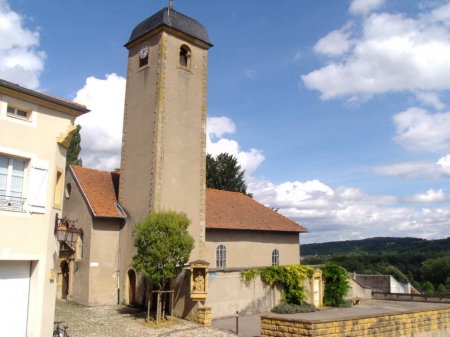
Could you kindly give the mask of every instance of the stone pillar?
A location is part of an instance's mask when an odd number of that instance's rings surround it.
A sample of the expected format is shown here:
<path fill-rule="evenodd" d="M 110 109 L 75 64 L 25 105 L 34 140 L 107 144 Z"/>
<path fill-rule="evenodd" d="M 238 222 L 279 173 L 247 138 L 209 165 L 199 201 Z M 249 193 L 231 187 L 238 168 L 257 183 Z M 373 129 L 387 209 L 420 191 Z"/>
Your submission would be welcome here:
<path fill-rule="evenodd" d="M 212 312 L 211 314 L 212 308 L 210 307 L 201 307 L 203 308 L 198 308 L 198 323 L 199 323 L 205 326 L 209 326 L 211 325 L 212 317 Z"/>

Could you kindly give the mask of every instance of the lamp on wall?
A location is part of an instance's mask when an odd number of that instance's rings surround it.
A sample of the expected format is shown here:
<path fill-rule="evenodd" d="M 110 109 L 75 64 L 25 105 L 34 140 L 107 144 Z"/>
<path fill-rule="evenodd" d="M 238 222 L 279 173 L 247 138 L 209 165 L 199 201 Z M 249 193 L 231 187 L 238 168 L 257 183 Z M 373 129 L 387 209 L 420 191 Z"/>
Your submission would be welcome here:
<path fill-rule="evenodd" d="M 57 212 L 55 220 L 55 232 L 57 239 L 60 243 L 66 243 L 69 247 L 73 249 L 78 237 L 79 229 L 75 227 L 74 223 L 79 220 L 70 220 L 65 217 L 60 219 Z"/>

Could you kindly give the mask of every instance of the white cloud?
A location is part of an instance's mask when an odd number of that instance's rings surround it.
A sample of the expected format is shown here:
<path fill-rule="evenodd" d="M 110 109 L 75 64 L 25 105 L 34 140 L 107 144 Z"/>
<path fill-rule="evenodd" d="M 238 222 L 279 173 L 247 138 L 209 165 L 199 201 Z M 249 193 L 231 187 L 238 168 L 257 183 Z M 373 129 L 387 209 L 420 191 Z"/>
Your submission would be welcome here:
<path fill-rule="evenodd" d="M 230 119 L 226 117 L 209 117 L 207 121 L 207 152 L 214 156 L 224 152 L 228 153 L 237 157 L 239 163 L 244 170 L 246 170 L 247 179 L 252 174 L 265 159 L 261 151 L 253 148 L 248 151 L 242 151 L 239 145 L 235 140 L 232 140 L 222 137 L 226 134 L 231 134 L 235 132 L 236 128 L 234 122 Z"/>
<path fill-rule="evenodd" d="M 450 174 L 450 154 L 448 154 L 440 159 L 435 163 L 441 166 L 443 170 L 448 170 Z"/>
<path fill-rule="evenodd" d="M 231 134 L 235 133 L 236 129 L 236 127 L 233 121 L 227 117 L 209 117 L 207 120 L 207 133 L 211 136 L 209 137 L 213 136 L 217 138 L 222 138 L 223 135 L 227 133 Z"/>
<path fill-rule="evenodd" d="M 375 173 L 384 175 L 397 176 L 405 178 L 411 178 L 418 177 L 424 179 L 446 179 L 450 178 L 450 155 L 446 155 L 438 160 L 436 163 L 428 162 L 409 162 L 397 163 L 389 165 L 374 167 L 370 169 Z"/>
<path fill-rule="evenodd" d="M 10 81 L 31 89 L 39 89 L 39 77 L 44 68 L 45 53 L 36 49 L 39 45 L 39 34 L 38 30 L 32 31 L 28 29 L 24 28 L 24 18 L 17 13 L 11 10 L 8 4 L 5 0 L 0 0 L 0 78 Z"/>
<path fill-rule="evenodd" d="M 125 86 L 126 82 L 125 78 L 119 76 L 113 73 L 113 74 L 106 75 L 106 79 L 98 79 L 94 77 L 87 78 L 85 86 L 78 91 L 74 101 L 85 105 L 92 111 L 76 119 L 76 123 L 82 125 L 81 134 L 81 156 L 84 166 L 97 169 L 108 170 L 113 170 L 120 167 L 120 158 L 122 134 L 124 102 L 125 96 Z"/>
<path fill-rule="evenodd" d="M 450 30 L 448 11 L 448 3 L 430 12 L 425 12 L 414 18 L 401 14 L 379 13 L 372 13 L 362 19 L 360 25 L 353 23 L 346 32 L 354 37 L 351 41 L 350 48 L 343 58 L 336 60 L 331 60 L 323 67 L 313 71 L 301 77 L 306 87 L 320 92 L 322 101 L 337 98 L 369 98 L 376 94 L 405 91 L 414 92 L 418 91 L 429 92 L 436 92 L 450 89 L 450 83 L 448 79 L 450 75 Z M 353 2 L 354 7 L 359 2 Z"/>
<path fill-rule="evenodd" d="M 349 50 L 350 47 L 349 34 L 341 30 L 334 30 L 318 41 L 315 45 L 313 49 L 316 53 L 324 54 L 330 56 L 339 56 L 343 54 Z"/>
<path fill-rule="evenodd" d="M 420 108 L 411 108 L 393 116 L 393 120 L 396 127 L 396 135 L 393 139 L 407 149 L 413 151 L 439 152 L 450 150 L 450 112 L 431 114 L 425 110 Z"/>
<path fill-rule="evenodd" d="M 432 92 L 417 92 L 416 94 L 416 98 L 424 105 L 428 105 L 433 107 L 438 110 L 442 110 L 445 106 L 441 101 L 436 93 Z"/>
<path fill-rule="evenodd" d="M 441 189 L 440 189 L 436 191 L 433 189 L 429 189 L 426 193 L 422 194 L 415 194 L 410 197 L 405 198 L 406 203 L 407 202 L 414 203 L 439 203 L 446 202 L 450 200 L 450 197 Z"/>
<path fill-rule="evenodd" d="M 376 236 L 409 236 L 429 238 L 437 238 L 447 236 L 450 223 L 450 207 L 418 209 L 411 206 L 405 207 L 399 205 L 403 203 L 426 204 L 448 201 L 448 197 L 443 190 L 435 191 L 431 189 L 423 194 L 417 194 L 400 198 L 395 196 L 383 195 L 368 195 L 358 189 L 341 186 L 334 190 L 317 180 L 304 182 L 284 182 L 277 185 L 267 180 L 256 180 L 249 183 L 249 191 L 253 193 L 255 199 L 270 207 L 279 208 L 278 212 L 298 222 L 309 229 L 311 233 L 303 235 L 301 239 L 303 243 L 312 242 L 321 242 L 352 239 L 358 239 Z"/>
<path fill-rule="evenodd" d="M 355 14 L 367 14 L 372 11 L 382 6 L 385 1 L 386 0 L 353 0 L 351 4 L 349 9 L 350 13 Z"/>
<path fill-rule="evenodd" d="M 302 55 L 303 54 L 299 51 L 300 52 L 296 52 L 294 56 L 294 60 L 297 61 L 301 59 Z"/>

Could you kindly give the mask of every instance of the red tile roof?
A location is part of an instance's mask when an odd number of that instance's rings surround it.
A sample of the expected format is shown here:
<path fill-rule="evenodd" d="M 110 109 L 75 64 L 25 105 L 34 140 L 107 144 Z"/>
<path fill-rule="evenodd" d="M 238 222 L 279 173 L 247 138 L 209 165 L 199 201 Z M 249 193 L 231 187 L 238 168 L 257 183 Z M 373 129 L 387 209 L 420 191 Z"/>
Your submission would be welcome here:
<path fill-rule="evenodd" d="M 115 172 L 109 172 L 97 170 L 71 165 L 70 168 L 72 171 L 95 216 L 102 217 L 124 217 L 124 216 L 115 205 L 117 201 L 119 178 L 119 174 Z"/>
<path fill-rule="evenodd" d="M 274 231 L 301 232 L 309 232 L 306 228 L 263 205 L 251 198 L 241 193 L 218 190 L 208 188 L 206 191 L 206 228 L 253 230 Z"/>
<path fill-rule="evenodd" d="M 263 205 L 251 198 L 241 193 L 206 188 L 206 228 L 273 231 L 298 232 L 309 232 L 306 228 Z M 70 167 L 93 211 L 95 216 L 106 217 L 124 217 L 114 204 L 117 202 L 119 179 L 120 175 L 119 171 L 108 172 L 80 167 L 71 165 Z"/>

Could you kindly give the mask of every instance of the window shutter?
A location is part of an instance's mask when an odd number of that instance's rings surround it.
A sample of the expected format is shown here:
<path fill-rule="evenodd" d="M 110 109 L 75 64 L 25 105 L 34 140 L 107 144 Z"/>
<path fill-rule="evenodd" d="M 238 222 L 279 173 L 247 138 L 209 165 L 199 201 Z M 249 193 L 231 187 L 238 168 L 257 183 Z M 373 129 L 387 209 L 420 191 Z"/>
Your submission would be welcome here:
<path fill-rule="evenodd" d="M 33 213 L 45 213 L 45 209 L 47 198 L 47 190 L 48 170 L 49 166 L 48 162 L 40 160 L 33 160 L 32 162 L 30 178 L 29 201 L 29 211 Z"/>

